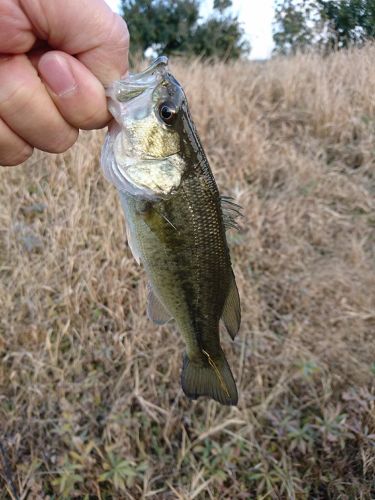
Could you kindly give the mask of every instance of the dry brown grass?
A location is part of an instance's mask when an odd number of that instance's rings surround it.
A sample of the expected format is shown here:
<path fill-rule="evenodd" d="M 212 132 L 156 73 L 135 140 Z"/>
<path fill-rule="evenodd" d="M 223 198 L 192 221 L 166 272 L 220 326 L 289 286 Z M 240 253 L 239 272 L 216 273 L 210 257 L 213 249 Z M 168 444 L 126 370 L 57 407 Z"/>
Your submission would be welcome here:
<path fill-rule="evenodd" d="M 315 55 L 276 60 L 263 64 L 206 65 L 176 63 L 171 66 L 188 91 L 193 115 L 222 192 L 234 196 L 244 209 L 243 230 L 229 236 L 244 314 L 240 334 L 233 344 L 223 334 L 224 344 L 240 390 L 239 408 L 225 408 L 211 401 L 189 402 L 182 393 L 179 382 L 183 342 L 173 326 L 157 328 L 145 316 L 145 276 L 126 248 L 122 214 L 115 189 L 104 180 L 97 162 L 103 134 L 83 134 L 78 144 L 64 156 L 38 155 L 27 166 L 0 171 L 0 359 L 0 483 L 4 495 L 34 498 L 58 497 L 191 499 L 300 498 L 374 498 L 375 450 L 375 205 L 375 47 L 343 53 L 324 59 Z"/>

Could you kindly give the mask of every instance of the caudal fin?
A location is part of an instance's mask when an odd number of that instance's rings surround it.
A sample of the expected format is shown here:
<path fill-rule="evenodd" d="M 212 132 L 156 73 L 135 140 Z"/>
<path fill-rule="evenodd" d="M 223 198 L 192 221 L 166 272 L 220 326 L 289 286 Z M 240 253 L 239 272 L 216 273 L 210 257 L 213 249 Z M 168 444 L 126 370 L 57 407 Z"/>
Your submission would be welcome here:
<path fill-rule="evenodd" d="M 207 396 L 215 400 L 224 405 L 236 405 L 238 401 L 238 395 L 236 385 L 231 371 L 223 352 L 222 351 L 219 357 L 213 358 L 204 351 L 204 353 L 207 357 L 207 362 L 192 362 L 185 354 L 181 377 L 181 382 L 184 393 L 191 399 L 196 399 L 200 396 Z"/>

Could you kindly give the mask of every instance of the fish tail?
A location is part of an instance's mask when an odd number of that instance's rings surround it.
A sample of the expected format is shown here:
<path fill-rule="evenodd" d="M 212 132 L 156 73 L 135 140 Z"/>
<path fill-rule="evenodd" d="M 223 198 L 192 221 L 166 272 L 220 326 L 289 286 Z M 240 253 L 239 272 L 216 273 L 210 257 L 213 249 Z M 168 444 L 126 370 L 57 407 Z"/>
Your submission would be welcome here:
<path fill-rule="evenodd" d="M 215 400 L 224 405 L 237 405 L 238 399 L 238 395 L 236 385 L 230 368 L 223 351 L 217 357 L 213 358 L 206 351 L 202 351 L 208 360 L 196 362 L 190 360 L 185 353 L 181 377 L 181 382 L 184 393 L 191 399 L 196 399 L 200 396 L 207 396 Z"/>

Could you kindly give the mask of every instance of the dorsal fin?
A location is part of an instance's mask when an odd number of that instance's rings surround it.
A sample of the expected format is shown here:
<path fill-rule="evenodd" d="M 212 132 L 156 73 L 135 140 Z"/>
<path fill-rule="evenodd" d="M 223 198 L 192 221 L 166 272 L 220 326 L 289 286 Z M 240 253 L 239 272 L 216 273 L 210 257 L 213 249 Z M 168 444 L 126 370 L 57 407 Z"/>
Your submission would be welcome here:
<path fill-rule="evenodd" d="M 243 217 L 241 210 L 241 206 L 235 203 L 232 197 L 221 196 L 221 205 L 223 216 L 224 223 L 226 230 L 231 228 L 235 229 L 239 229 L 239 226 L 236 220 L 239 217 Z"/>
<path fill-rule="evenodd" d="M 240 299 L 234 275 L 231 269 L 231 281 L 228 294 L 225 302 L 222 317 L 226 328 L 233 341 L 238 331 L 240 326 L 241 318 Z"/>
<path fill-rule="evenodd" d="M 152 288 L 150 283 L 148 283 L 147 309 L 148 318 L 158 325 L 162 325 L 166 323 L 173 318 L 171 316 L 159 299 L 155 294 Z"/>

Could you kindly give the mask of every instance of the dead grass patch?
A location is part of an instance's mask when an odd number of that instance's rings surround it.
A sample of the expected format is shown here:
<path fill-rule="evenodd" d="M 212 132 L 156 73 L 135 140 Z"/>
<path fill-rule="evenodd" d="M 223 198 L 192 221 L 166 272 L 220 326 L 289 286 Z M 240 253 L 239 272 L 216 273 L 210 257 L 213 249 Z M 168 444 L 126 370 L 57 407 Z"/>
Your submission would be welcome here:
<path fill-rule="evenodd" d="M 224 336 L 225 349 L 239 386 L 239 408 L 224 408 L 211 401 L 190 402 L 183 396 L 179 382 L 183 342 L 174 327 L 156 328 L 145 316 L 145 277 L 126 247 L 122 213 L 114 188 L 103 179 L 98 162 L 103 133 L 83 133 L 78 144 L 64 156 L 37 154 L 26 166 L 0 171 L 0 425 L 1 431 L 0 482 L 4 497 L 18 494 L 20 498 L 84 497 L 113 498 L 370 498 L 375 496 L 375 292 L 375 99 L 375 48 L 338 53 L 323 60 L 318 54 L 273 60 L 265 64 L 236 63 L 232 65 L 172 64 L 173 69 L 186 88 L 195 120 L 222 193 L 234 196 L 245 213 L 242 230 L 229 236 L 242 301 L 243 319 L 240 334 L 233 344 Z"/>

